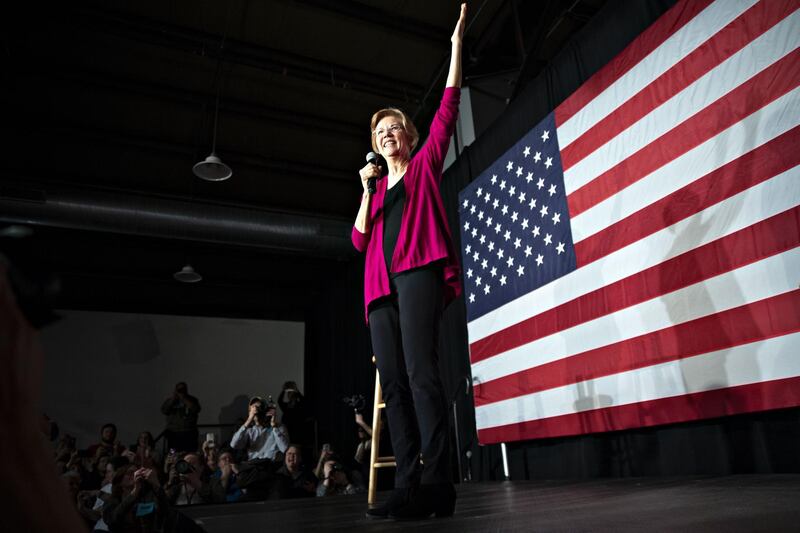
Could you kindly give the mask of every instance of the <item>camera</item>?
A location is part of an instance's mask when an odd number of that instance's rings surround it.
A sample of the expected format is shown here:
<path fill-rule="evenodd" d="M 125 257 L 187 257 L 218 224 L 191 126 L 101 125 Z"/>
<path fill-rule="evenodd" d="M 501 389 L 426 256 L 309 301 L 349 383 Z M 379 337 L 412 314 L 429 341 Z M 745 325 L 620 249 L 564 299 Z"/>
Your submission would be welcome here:
<path fill-rule="evenodd" d="M 177 473 L 183 475 L 189 474 L 194 471 L 194 467 L 185 460 L 180 460 L 176 462 L 175 467 Z"/>
<path fill-rule="evenodd" d="M 366 400 L 364 395 L 359 394 L 346 397 L 342 398 L 343 403 L 353 408 L 356 412 L 361 413 L 363 412 L 366 406 Z"/>

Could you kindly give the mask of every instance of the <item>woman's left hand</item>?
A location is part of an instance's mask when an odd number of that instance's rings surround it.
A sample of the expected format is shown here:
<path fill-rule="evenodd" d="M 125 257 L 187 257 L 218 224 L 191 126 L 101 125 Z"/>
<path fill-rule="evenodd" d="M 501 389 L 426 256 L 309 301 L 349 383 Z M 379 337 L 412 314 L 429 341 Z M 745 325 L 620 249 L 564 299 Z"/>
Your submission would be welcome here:
<path fill-rule="evenodd" d="M 466 3 L 462 3 L 461 6 L 460 15 L 455 27 L 454 32 L 451 38 L 451 42 L 454 44 L 461 44 L 463 36 L 466 23 L 466 15 L 467 7 Z"/>

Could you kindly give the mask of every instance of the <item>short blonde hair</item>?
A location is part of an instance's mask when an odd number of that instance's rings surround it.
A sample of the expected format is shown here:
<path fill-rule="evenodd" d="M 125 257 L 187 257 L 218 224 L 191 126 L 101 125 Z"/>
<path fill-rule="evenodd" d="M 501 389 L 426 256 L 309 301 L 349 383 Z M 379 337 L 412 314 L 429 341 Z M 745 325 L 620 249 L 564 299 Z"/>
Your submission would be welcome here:
<path fill-rule="evenodd" d="M 372 117 L 370 124 L 372 149 L 377 153 L 381 153 L 377 145 L 376 138 L 374 134 L 375 129 L 380 121 L 387 116 L 391 116 L 400 120 L 406 133 L 411 138 L 411 145 L 410 152 L 413 152 L 417 145 L 419 140 L 419 134 L 415 126 L 409 117 L 401 110 L 397 108 L 385 108 L 376 112 Z"/>

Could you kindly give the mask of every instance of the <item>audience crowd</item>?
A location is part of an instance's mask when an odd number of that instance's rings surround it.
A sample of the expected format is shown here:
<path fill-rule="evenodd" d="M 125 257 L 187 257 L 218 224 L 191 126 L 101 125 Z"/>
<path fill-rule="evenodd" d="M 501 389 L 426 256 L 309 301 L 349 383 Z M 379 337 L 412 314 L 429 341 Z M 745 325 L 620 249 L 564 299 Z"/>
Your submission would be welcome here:
<path fill-rule="evenodd" d="M 141 431 L 135 443 L 127 445 L 119 441 L 115 423 L 101 425 L 98 442 L 81 447 L 71 435 L 58 435 L 57 425 L 43 416 L 42 430 L 52 442 L 57 470 L 86 525 L 93 531 L 125 532 L 162 530 L 174 507 L 287 498 L 324 497 L 365 492 L 368 468 L 371 429 L 359 412 L 355 417 L 360 442 L 353 454 L 337 454 L 328 443 L 319 450 L 315 469 L 309 468 L 303 456 L 315 454 L 303 425 L 307 416 L 302 395 L 294 382 L 287 382 L 279 395 L 278 406 L 269 398 L 254 397 L 250 400 L 246 419 L 227 442 L 218 443 L 216 433 L 207 433 L 201 443 L 196 422 L 202 405 L 196 397 L 189 395 L 187 383 L 178 383 L 173 393 L 163 404 L 161 410 L 166 417 L 166 427 L 157 443 L 150 431 Z"/>

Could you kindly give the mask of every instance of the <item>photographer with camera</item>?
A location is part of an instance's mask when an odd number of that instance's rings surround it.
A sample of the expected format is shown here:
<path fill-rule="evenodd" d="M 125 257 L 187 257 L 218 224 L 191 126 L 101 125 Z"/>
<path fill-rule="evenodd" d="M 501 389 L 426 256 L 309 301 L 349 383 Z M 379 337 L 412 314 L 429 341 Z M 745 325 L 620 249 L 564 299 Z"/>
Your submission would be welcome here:
<path fill-rule="evenodd" d="M 289 433 L 293 437 L 293 441 L 300 444 L 309 444 L 309 436 L 304 425 L 308 416 L 306 411 L 304 398 L 295 381 L 286 381 L 278 397 L 278 404 L 281 410 L 283 422 Z"/>
<path fill-rule="evenodd" d="M 170 503 L 176 506 L 194 505 L 210 501 L 211 491 L 210 486 L 202 480 L 203 464 L 198 454 L 191 453 L 186 455 L 175 463 L 170 470 L 166 491 Z"/>
<path fill-rule="evenodd" d="M 346 468 L 338 461 L 334 459 L 329 459 L 324 463 L 321 480 L 318 484 L 316 494 L 318 497 L 355 494 L 363 492 L 363 488 L 351 482 L 348 476 Z"/>
<path fill-rule="evenodd" d="M 197 421 L 201 407 L 198 399 L 188 393 L 188 385 L 184 382 L 177 383 L 171 396 L 164 401 L 161 408 L 162 413 L 166 416 L 166 436 L 169 448 L 181 451 L 197 451 L 198 437 Z"/>
<path fill-rule="evenodd" d="M 167 496 L 159 481 L 155 470 L 146 468 L 138 468 L 134 465 L 128 465 L 117 470 L 113 476 L 111 495 L 103 507 L 103 519 L 110 531 L 122 533 L 146 533 L 162 531 L 170 508 Z"/>
<path fill-rule="evenodd" d="M 237 450 L 246 450 L 247 460 L 263 459 L 276 460 L 277 452 L 284 453 L 290 444 L 289 435 L 286 426 L 282 425 L 277 415 L 275 404 L 269 404 L 259 397 L 255 397 L 250 400 L 247 421 L 234 434 L 231 439 L 231 447 Z"/>

